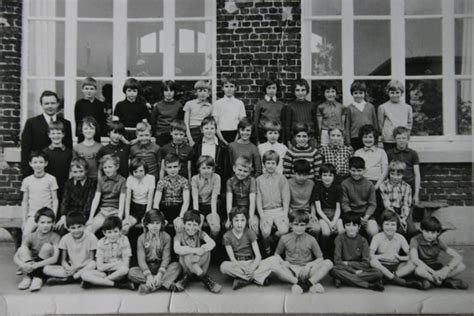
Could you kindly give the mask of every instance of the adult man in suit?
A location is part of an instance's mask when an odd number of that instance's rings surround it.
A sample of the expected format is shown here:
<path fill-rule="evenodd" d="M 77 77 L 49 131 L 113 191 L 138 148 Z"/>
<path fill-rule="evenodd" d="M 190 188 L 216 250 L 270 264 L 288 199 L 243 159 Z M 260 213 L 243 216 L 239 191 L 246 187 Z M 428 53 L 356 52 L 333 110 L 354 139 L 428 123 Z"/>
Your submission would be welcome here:
<path fill-rule="evenodd" d="M 28 119 L 23 130 L 21 137 L 21 169 L 23 178 L 33 173 L 29 165 L 29 157 L 32 151 L 38 151 L 43 149 L 50 145 L 51 142 L 48 136 L 48 124 L 57 120 L 63 122 L 65 129 L 65 136 L 63 141 L 64 145 L 72 150 L 72 131 L 70 121 L 58 116 L 59 98 L 55 92 L 45 90 L 40 97 L 40 103 L 44 113 Z"/>

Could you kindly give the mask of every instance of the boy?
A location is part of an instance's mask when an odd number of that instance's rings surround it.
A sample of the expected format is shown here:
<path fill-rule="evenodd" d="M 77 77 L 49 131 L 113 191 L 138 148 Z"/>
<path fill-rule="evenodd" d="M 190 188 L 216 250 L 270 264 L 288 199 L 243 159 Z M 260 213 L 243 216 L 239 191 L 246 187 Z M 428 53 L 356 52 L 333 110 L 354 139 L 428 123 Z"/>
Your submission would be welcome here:
<path fill-rule="evenodd" d="M 420 226 L 421 232 L 410 241 L 410 257 L 416 266 L 415 274 L 423 278 L 423 289 L 428 289 L 436 285 L 456 289 L 467 289 L 468 285 L 463 280 L 453 278 L 465 270 L 465 266 L 462 261 L 462 258 L 457 251 L 447 245 L 439 238 L 442 228 L 441 224 L 437 218 L 432 216 L 423 219 Z"/>
<path fill-rule="evenodd" d="M 88 288 L 92 285 L 134 290 L 133 284 L 126 279 L 129 271 L 129 264 L 131 253 L 131 249 L 130 244 L 126 236 L 122 235 L 122 223 L 119 217 L 112 215 L 105 219 L 102 227 L 102 231 L 104 236 L 97 244 L 96 260 L 97 270 L 87 270 L 82 273 L 82 282 L 81 287 Z"/>
<path fill-rule="evenodd" d="M 379 106 L 377 110 L 378 124 L 382 132 L 382 139 L 385 150 L 387 151 L 395 147 L 394 128 L 400 126 L 405 127 L 408 131 L 408 136 L 413 126 L 413 111 L 411 106 L 405 103 L 401 97 L 404 92 L 404 87 L 403 83 L 397 80 L 391 80 L 386 86 L 385 91 L 390 99 L 390 100 Z"/>
<path fill-rule="evenodd" d="M 363 176 L 365 169 L 365 161 L 359 157 L 352 157 L 349 159 L 350 177 L 341 183 L 342 195 L 341 208 L 344 213 L 352 212 L 358 215 L 361 219 L 362 226 L 364 227 L 369 236 L 375 235 L 378 231 L 378 226 L 376 222 L 373 218 L 373 215 L 376 209 L 376 201 L 375 190 L 373 184 Z"/>
<path fill-rule="evenodd" d="M 419 193 L 421 180 L 419 164 L 419 159 L 418 155 L 416 151 L 408 147 L 408 145 L 410 138 L 410 130 L 405 127 L 399 126 L 393 130 L 393 135 L 396 142 L 396 146 L 390 150 L 387 151 L 388 161 L 397 160 L 402 161 L 406 164 L 406 168 L 403 177 L 404 181 L 408 183 L 412 187 L 413 201 L 413 205 L 417 205 L 419 201 Z"/>
<path fill-rule="evenodd" d="M 318 173 L 320 165 L 323 163 L 323 158 L 317 149 L 313 147 L 309 144 L 309 126 L 305 123 L 295 123 L 293 130 L 295 145 L 290 147 L 286 153 L 283 159 L 283 174 L 288 178 L 294 177 L 294 161 L 298 159 L 304 159 L 308 161 L 310 165 L 309 179 L 313 180 L 319 178 L 319 173 Z"/>
<path fill-rule="evenodd" d="M 130 152 L 130 161 L 137 157 L 143 159 L 147 163 L 148 167 L 148 174 L 153 175 L 157 179 L 158 179 L 160 167 L 159 166 L 161 161 L 160 156 L 160 147 L 155 143 L 151 139 L 152 133 L 150 124 L 146 122 L 139 122 L 136 126 L 136 130 L 137 142 L 131 147 Z"/>
<path fill-rule="evenodd" d="M 113 121 L 108 124 L 108 134 L 110 142 L 106 145 L 101 148 L 100 149 L 97 155 L 97 159 L 99 160 L 105 155 L 109 154 L 113 154 L 120 158 L 120 165 L 118 173 L 126 179 L 129 175 L 128 163 L 130 151 L 130 146 L 124 143 L 125 126 L 121 122 L 117 121 Z"/>
<path fill-rule="evenodd" d="M 251 159 L 254 172 L 254 176 L 257 177 L 262 174 L 262 164 L 260 155 L 257 146 L 250 142 L 250 138 L 252 133 L 253 126 L 251 121 L 245 117 L 238 124 L 238 136 L 237 140 L 232 142 L 228 147 L 229 160 L 231 165 L 233 165 L 236 159 L 241 155 L 247 156 Z"/>
<path fill-rule="evenodd" d="M 223 75 L 222 80 L 222 90 L 224 93 L 224 97 L 216 101 L 213 108 L 213 115 L 217 122 L 217 134 L 219 138 L 225 145 L 229 145 L 233 141 L 237 140 L 237 125 L 246 115 L 244 103 L 240 100 L 234 97 L 234 95 L 236 88 L 236 79 L 235 79 L 229 75 Z"/>
<path fill-rule="evenodd" d="M 184 121 L 176 119 L 172 121 L 170 125 L 172 141 L 160 148 L 161 153 L 160 154 L 162 158 L 161 164 L 160 175 L 160 180 L 165 176 L 164 159 L 168 154 L 173 153 L 178 155 L 182 167 L 178 173 L 190 182 L 191 180 L 191 169 L 190 154 L 193 148 L 185 142 L 186 134 L 186 127 Z"/>
<path fill-rule="evenodd" d="M 333 265 L 331 261 L 323 258 L 323 255 L 315 238 L 305 232 L 310 220 L 309 214 L 303 210 L 296 210 L 290 214 L 290 219 L 292 232 L 282 236 L 275 251 L 275 255 L 280 261 L 280 268 L 284 271 L 277 273 L 280 280 L 293 284 L 291 293 L 300 294 L 308 290 L 312 293 L 324 293 L 324 287 L 319 283 L 328 273 L 332 269 Z M 284 262 L 281 257 L 283 254 L 285 258 Z"/>
<path fill-rule="evenodd" d="M 181 231 L 183 227 L 182 216 L 188 210 L 190 199 L 189 184 L 187 180 L 178 174 L 181 167 L 178 155 L 172 153 L 165 156 L 164 162 L 165 170 L 167 175 L 158 181 L 156 188 L 156 192 L 153 205 L 153 208 L 158 209 L 163 213 L 168 223 L 173 223 L 176 231 Z"/>
<path fill-rule="evenodd" d="M 81 87 L 83 95 L 83 98 L 77 101 L 75 105 L 74 112 L 74 116 L 76 123 L 78 142 L 82 142 L 84 138 L 82 134 L 79 129 L 80 123 L 84 118 L 89 116 L 93 117 L 98 122 L 99 126 L 104 127 L 106 126 L 106 108 L 105 103 L 101 101 L 96 98 L 97 90 L 97 81 L 91 77 L 86 77 L 82 82 Z M 95 139 L 99 143 L 101 134 L 97 133 Z M 103 127 L 102 132 L 105 137 L 105 130 Z"/>
<path fill-rule="evenodd" d="M 234 278 L 232 290 L 236 290 L 253 282 L 259 285 L 266 285 L 266 280 L 278 263 L 276 257 L 272 257 L 262 260 L 257 241 L 257 235 L 251 230 L 246 228 L 248 212 L 245 208 L 239 207 L 234 207 L 229 215 L 229 219 L 232 224 L 232 229 L 226 232 L 223 237 L 223 243 L 230 261 L 221 262 L 220 270 L 222 274 L 230 276 Z"/>
<path fill-rule="evenodd" d="M 288 149 L 284 144 L 278 142 L 279 136 L 280 136 L 281 124 L 277 121 L 268 121 L 265 125 L 265 129 L 266 131 L 265 136 L 268 141 L 257 146 L 261 157 L 263 160 L 263 154 L 269 150 L 273 150 L 278 153 L 280 158 L 279 163 L 277 167 L 276 172 L 283 174 L 283 156 L 284 158 Z"/>
<path fill-rule="evenodd" d="M 226 183 L 226 207 L 228 219 L 225 224 L 226 228 L 231 228 L 230 213 L 233 207 L 241 207 L 247 210 L 247 216 L 250 228 L 256 233 L 258 233 L 258 218 L 255 214 L 256 188 L 256 182 L 255 178 L 251 176 L 252 165 L 250 159 L 244 156 L 240 156 L 235 161 L 233 168 L 234 174 Z"/>
<path fill-rule="evenodd" d="M 23 222 L 22 226 L 23 238 L 30 233 L 33 232 L 36 227 L 36 219 L 35 214 L 40 208 L 47 207 L 53 210 L 54 214 L 56 214 L 58 209 L 58 201 L 57 194 L 58 186 L 55 177 L 45 172 L 45 169 L 48 164 L 46 156 L 43 152 L 37 152 L 33 151 L 30 156 L 29 165 L 33 170 L 33 174 L 23 179 L 21 189 L 23 193 L 22 204 Z"/>
<path fill-rule="evenodd" d="M 192 210 L 188 210 L 183 217 L 184 230 L 176 234 L 174 238 L 174 251 L 179 257 L 179 262 L 184 271 L 184 276 L 172 286 L 174 290 L 180 292 L 184 290 L 189 282 L 192 275 L 196 275 L 203 283 L 208 290 L 213 293 L 219 293 L 223 287 L 211 279 L 207 273 L 211 257 L 210 253 L 216 244 L 206 233 L 200 230 L 200 226 L 201 218 L 199 212 Z"/>
<path fill-rule="evenodd" d="M 70 212 L 66 217 L 66 222 L 69 233 L 62 237 L 59 243 L 59 248 L 61 252 L 61 261 L 60 265 L 49 265 L 44 268 L 44 274 L 53 277 L 47 280 L 48 285 L 64 284 L 71 283 L 81 280 L 81 277 L 84 271 L 96 269 L 96 263 L 94 258 L 97 247 L 97 239 L 95 235 L 85 230 L 85 216 L 80 212 Z"/>
<path fill-rule="evenodd" d="M 329 129 L 336 128 L 343 129 L 345 125 L 345 121 L 346 109 L 342 104 L 336 101 L 337 93 L 337 87 L 335 82 L 330 82 L 323 86 L 324 92 L 325 101 L 318 105 L 317 114 L 317 118 L 319 130 L 319 134 L 321 138 L 320 142 L 321 146 L 328 145 L 329 143 Z"/>
<path fill-rule="evenodd" d="M 61 200 L 65 183 L 69 176 L 69 166 L 72 159 L 72 150 L 66 147 L 63 143 L 64 135 L 64 124 L 59 121 L 50 123 L 48 130 L 48 136 L 51 140 L 51 144 L 43 150 L 46 156 L 48 162 L 45 171 L 55 177 L 58 185 L 58 200 Z"/>
<path fill-rule="evenodd" d="M 264 250 L 267 255 L 270 255 L 271 251 L 270 241 L 269 238 L 274 224 L 277 228 L 276 236 L 279 237 L 287 233 L 289 228 L 288 217 L 290 198 L 290 192 L 287 179 L 282 175 L 275 172 L 278 164 L 279 158 L 278 154 L 274 150 L 269 150 L 264 154 L 263 159 L 264 167 L 266 172 L 257 178 L 257 193 L 256 200 L 257 210 L 260 217 L 260 226 L 262 237 L 262 242 L 265 248 Z"/>
<path fill-rule="evenodd" d="M 196 99 L 186 102 L 183 108 L 184 114 L 184 121 L 186 125 L 186 133 L 188 140 L 189 145 L 192 146 L 198 141 L 201 136 L 201 124 L 204 118 L 211 115 L 213 110 L 212 104 L 207 101 L 210 94 L 211 88 L 210 83 L 202 80 L 200 80 L 195 83 L 194 87 L 196 95 Z"/>
<path fill-rule="evenodd" d="M 336 287 L 340 287 L 343 282 L 349 285 L 379 291 L 383 291 L 384 287 L 382 282 L 383 274 L 377 269 L 370 266 L 369 248 L 367 240 L 358 233 L 361 225 L 361 219 L 359 215 L 352 212 L 342 214 L 342 221 L 345 229 L 345 233 L 338 235 L 335 241 L 334 262 L 335 266 L 331 272 L 331 275 L 334 279 Z"/>
<path fill-rule="evenodd" d="M 34 220 L 38 227 L 36 231 L 28 235 L 23 238 L 21 247 L 17 251 L 14 257 L 14 261 L 25 275 L 17 287 L 21 290 L 30 289 L 32 292 L 40 290 L 43 284 L 43 277 L 44 279 L 43 269 L 45 266 L 53 264 L 57 262 L 59 254 L 58 246 L 60 238 L 53 230 L 53 225 L 55 217 L 55 213 L 49 207 L 43 207 L 34 214 Z"/>

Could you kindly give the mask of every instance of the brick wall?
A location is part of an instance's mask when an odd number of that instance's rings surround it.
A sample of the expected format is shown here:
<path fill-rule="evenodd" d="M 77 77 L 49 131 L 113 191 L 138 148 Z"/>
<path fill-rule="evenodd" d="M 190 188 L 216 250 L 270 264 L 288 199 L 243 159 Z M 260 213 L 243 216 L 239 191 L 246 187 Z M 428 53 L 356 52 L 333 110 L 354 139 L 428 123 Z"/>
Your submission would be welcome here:
<path fill-rule="evenodd" d="M 3 154 L 4 147 L 15 147 L 19 146 L 20 115 L 20 89 L 21 67 L 21 46 L 22 4 L 22 0 L 3 0 L 0 9 L 0 16 L 3 18 L 0 27 L 0 131 L 0 205 L 10 205 L 19 204 L 21 197 L 19 191 L 21 180 L 19 168 L 18 164 L 6 163 Z"/>

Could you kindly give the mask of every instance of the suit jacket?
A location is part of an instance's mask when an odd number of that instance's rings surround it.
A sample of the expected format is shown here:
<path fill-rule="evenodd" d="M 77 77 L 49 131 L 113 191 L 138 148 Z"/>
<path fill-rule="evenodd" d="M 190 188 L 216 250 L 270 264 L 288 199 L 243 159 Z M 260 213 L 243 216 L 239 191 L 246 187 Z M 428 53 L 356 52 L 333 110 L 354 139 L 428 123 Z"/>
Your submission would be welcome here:
<path fill-rule="evenodd" d="M 33 173 L 33 172 L 29 165 L 29 157 L 32 151 L 39 151 L 49 146 L 51 142 L 48 136 L 48 125 L 42 113 L 38 116 L 28 119 L 22 132 L 21 137 L 21 169 L 23 178 Z M 70 121 L 58 116 L 57 115 L 57 120 L 61 121 L 64 125 L 65 131 L 65 135 L 63 142 L 66 147 L 72 150 L 72 130 Z"/>

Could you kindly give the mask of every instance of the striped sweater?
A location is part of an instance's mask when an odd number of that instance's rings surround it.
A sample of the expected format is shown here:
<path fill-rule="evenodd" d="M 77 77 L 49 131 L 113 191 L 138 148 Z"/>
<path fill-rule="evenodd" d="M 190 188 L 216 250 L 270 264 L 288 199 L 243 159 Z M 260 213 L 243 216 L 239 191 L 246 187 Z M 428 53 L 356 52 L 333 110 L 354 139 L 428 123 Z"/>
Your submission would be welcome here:
<path fill-rule="evenodd" d="M 303 159 L 307 160 L 310 164 L 311 168 L 310 172 L 309 179 L 319 179 L 319 168 L 323 162 L 323 158 L 317 149 L 308 145 L 303 147 L 297 146 L 292 146 L 287 152 L 283 160 L 283 175 L 288 178 L 292 178 L 294 174 L 293 169 L 293 165 L 294 161 L 299 159 Z"/>

